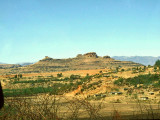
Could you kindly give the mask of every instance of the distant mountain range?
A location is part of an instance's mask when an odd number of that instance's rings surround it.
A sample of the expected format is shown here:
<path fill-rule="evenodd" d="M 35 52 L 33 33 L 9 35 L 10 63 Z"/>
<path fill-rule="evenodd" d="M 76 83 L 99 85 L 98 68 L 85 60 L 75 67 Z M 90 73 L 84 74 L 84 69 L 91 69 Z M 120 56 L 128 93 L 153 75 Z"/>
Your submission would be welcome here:
<path fill-rule="evenodd" d="M 15 68 L 21 67 L 21 65 L 17 64 L 0 64 L 0 69 Z"/>
<path fill-rule="evenodd" d="M 154 65 L 157 60 L 160 59 L 160 56 L 156 57 L 150 56 L 129 56 L 131 57 L 127 56 L 113 56 L 112 58 L 116 59 L 117 60 L 126 61 L 130 61 L 138 63 L 145 65 Z"/>
<path fill-rule="evenodd" d="M 24 66 L 33 64 L 35 63 L 26 62 L 24 63 L 16 63 L 22 66 Z"/>

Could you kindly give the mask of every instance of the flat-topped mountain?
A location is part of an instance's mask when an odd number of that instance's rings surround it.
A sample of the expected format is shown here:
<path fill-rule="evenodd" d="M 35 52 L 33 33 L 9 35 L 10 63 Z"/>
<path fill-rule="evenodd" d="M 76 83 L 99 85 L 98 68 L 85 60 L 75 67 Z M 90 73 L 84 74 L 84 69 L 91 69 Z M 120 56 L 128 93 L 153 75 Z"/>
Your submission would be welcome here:
<path fill-rule="evenodd" d="M 105 56 L 101 57 L 99 56 L 94 52 L 88 52 L 90 53 L 83 54 L 79 54 L 75 57 L 74 58 L 62 59 L 54 59 L 47 56 L 41 60 L 34 64 L 28 66 L 28 68 L 33 69 L 33 71 L 43 71 L 47 72 L 54 71 L 62 71 L 75 70 L 79 70 L 96 69 L 103 69 L 109 67 L 107 68 L 113 67 L 124 66 L 126 67 L 141 66 L 141 64 L 136 63 L 128 61 L 124 61 L 116 60 L 112 58 L 109 56 Z"/>
<path fill-rule="evenodd" d="M 60 59 L 54 59 L 47 56 L 44 58 L 33 64 L 20 67 L 16 68 L 8 69 L 5 70 L 5 73 L 34 73 L 49 72 L 62 71 L 79 70 L 99 69 L 109 68 L 113 68 L 121 66 L 124 67 L 129 67 L 142 66 L 142 64 L 132 62 L 128 61 L 124 61 L 116 60 L 112 58 L 109 56 L 102 56 L 104 57 L 99 56 L 94 52 L 88 52 L 90 53 L 83 54 L 79 54 L 75 57 L 74 58 Z M 0 72 L 3 73 L 3 72 L 4 71 Z"/>

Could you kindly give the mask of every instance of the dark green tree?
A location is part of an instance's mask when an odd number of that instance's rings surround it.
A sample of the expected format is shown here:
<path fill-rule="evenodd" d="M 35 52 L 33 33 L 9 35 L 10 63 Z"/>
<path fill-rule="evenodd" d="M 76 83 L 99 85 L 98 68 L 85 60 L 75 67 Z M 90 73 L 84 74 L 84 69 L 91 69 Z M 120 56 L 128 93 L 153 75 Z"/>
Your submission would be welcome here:
<path fill-rule="evenodd" d="M 58 73 L 57 76 L 58 77 L 62 77 L 63 76 L 62 73 Z"/>
<path fill-rule="evenodd" d="M 14 78 L 18 78 L 17 74 L 16 76 L 15 74 Z"/>
<path fill-rule="evenodd" d="M 146 66 L 144 66 L 143 70 L 146 71 Z"/>
<path fill-rule="evenodd" d="M 124 72 L 125 70 L 126 69 L 121 69 L 121 72 Z"/>
<path fill-rule="evenodd" d="M 154 66 L 160 68 L 160 60 L 158 60 L 156 61 Z"/>
<path fill-rule="evenodd" d="M 18 74 L 18 77 L 21 78 L 22 78 L 22 74 Z"/>
<path fill-rule="evenodd" d="M 154 72 L 157 72 L 157 66 L 154 66 Z"/>
<path fill-rule="evenodd" d="M 116 72 L 119 72 L 119 67 L 116 67 Z"/>

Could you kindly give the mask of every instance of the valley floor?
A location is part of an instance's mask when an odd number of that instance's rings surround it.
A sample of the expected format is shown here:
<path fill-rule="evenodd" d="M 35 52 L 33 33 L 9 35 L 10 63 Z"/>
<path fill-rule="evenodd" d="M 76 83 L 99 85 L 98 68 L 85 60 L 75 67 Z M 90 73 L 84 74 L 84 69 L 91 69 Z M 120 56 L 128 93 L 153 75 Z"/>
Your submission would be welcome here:
<path fill-rule="evenodd" d="M 160 118 L 160 91 L 159 87 L 155 87 L 151 85 L 158 85 L 159 85 L 159 71 L 154 71 L 154 67 L 142 69 L 143 68 L 121 68 L 117 71 L 114 69 L 101 69 L 91 70 L 69 71 L 62 72 L 44 73 L 18 74 L 5 75 L 1 75 L 0 78 L 2 85 L 5 98 L 5 106 L 0 112 L 1 118 L 12 119 L 58 119 L 96 119 L 133 119 L 131 118 L 140 119 L 151 119 Z M 148 81 L 152 84 L 147 86 L 144 84 L 136 84 L 131 81 L 131 85 L 129 82 L 124 84 L 129 78 L 132 78 L 140 76 L 138 79 L 147 77 L 148 75 L 152 81 Z M 115 81 L 121 81 L 119 82 L 115 84 Z M 144 82 L 146 81 L 142 80 Z"/>

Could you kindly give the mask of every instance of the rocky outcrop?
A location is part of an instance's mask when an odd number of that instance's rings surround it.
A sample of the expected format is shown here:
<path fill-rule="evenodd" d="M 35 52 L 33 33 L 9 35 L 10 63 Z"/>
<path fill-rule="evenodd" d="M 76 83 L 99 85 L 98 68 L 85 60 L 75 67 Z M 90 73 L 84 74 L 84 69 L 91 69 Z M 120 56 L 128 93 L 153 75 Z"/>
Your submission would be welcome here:
<path fill-rule="evenodd" d="M 46 57 L 39 61 L 49 61 L 54 59 L 47 56 L 44 56 Z"/>
<path fill-rule="evenodd" d="M 84 57 L 83 56 L 82 54 L 79 54 L 75 57 L 80 58 Z"/>
<path fill-rule="evenodd" d="M 103 56 L 103 58 L 112 58 L 109 56 Z"/>
<path fill-rule="evenodd" d="M 102 57 L 98 56 L 95 52 L 88 52 L 90 53 L 82 54 L 78 54 L 75 58 L 61 59 L 54 59 L 47 56 L 43 59 L 36 63 L 32 65 L 30 65 L 30 71 L 31 69 L 38 70 L 43 70 L 44 72 L 59 71 L 77 70 L 95 69 L 103 69 L 109 67 L 110 69 L 110 67 L 127 66 L 131 67 L 134 66 L 141 66 L 141 64 L 139 64 L 127 61 L 121 61 L 112 59 L 110 56 L 106 56 Z"/>
<path fill-rule="evenodd" d="M 14 70 L 15 74 L 16 72 L 25 73 L 32 73 L 37 72 L 35 73 L 44 72 L 49 72 L 62 71 L 79 70 L 99 69 L 112 68 L 120 66 L 128 67 L 132 67 L 143 66 L 140 64 L 136 63 L 127 61 L 123 61 L 115 60 L 111 58 L 109 57 L 111 56 L 106 56 L 102 57 L 98 56 L 95 52 L 88 52 L 90 53 L 82 54 L 78 54 L 77 57 L 73 58 L 63 59 L 54 59 L 47 56 L 41 60 L 34 64 L 22 67 L 21 67 L 18 69 L 12 69 L 11 72 L 12 74 Z"/>
<path fill-rule="evenodd" d="M 98 58 L 97 54 L 94 52 L 90 52 L 83 55 L 85 57 L 94 58 Z"/>

